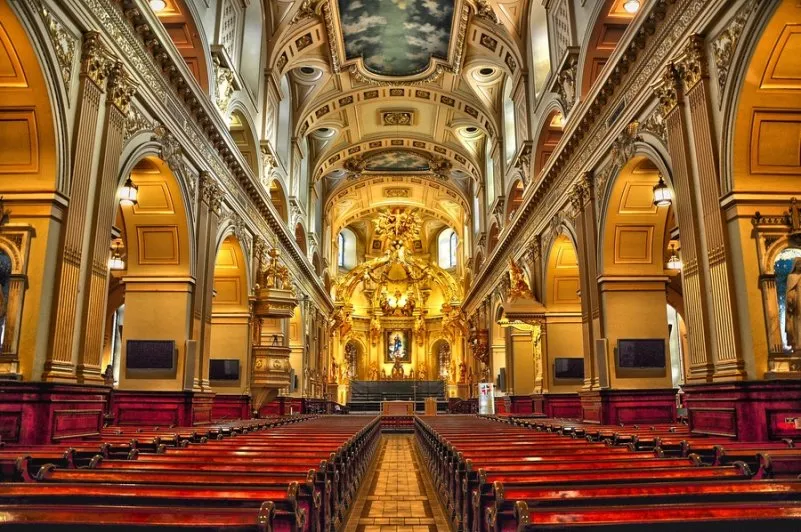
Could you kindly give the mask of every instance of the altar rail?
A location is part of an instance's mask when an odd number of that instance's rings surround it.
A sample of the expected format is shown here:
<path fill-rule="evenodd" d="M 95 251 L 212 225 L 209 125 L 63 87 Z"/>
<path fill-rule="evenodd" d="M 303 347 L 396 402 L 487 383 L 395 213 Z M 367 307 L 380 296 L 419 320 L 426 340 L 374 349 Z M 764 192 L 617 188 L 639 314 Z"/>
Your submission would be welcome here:
<path fill-rule="evenodd" d="M 351 381 L 351 402 L 367 402 L 397 400 L 421 400 L 427 397 L 434 397 L 441 400 L 445 400 L 445 389 L 443 381 L 425 381 L 410 380 L 406 381 Z"/>

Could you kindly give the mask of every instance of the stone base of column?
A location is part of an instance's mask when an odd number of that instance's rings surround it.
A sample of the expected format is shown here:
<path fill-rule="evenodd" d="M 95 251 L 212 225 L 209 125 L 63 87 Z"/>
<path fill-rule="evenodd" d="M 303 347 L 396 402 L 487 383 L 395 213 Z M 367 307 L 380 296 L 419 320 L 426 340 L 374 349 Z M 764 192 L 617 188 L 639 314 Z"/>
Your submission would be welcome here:
<path fill-rule="evenodd" d="M 676 421 L 676 389 L 653 389 L 651 390 L 600 390 L 579 392 L 581 407 L 581 417 L 586 422 L 605 424 L 628 424 L 671 423 Z"/>
<path fill-rule="evenodd" d="M 534 407 L 533 412 L 551 418 L 560 418 L 581 419 L 582 415 L 581 402 L 580 397 L 578 393 L 545 393 L 532 395 Z"/>
<path fill-rule="evenodd" d="M 57 443 L 67 438 L 99 435 L 107 412 L 110 391 L 110 387 L 51 383 L 34 383 L 3 381 L 0 385 L 0 393 L 3 399 L 0 403 L 0 438 L 4 442 L 29 445 Z"/>
<path fill-rule="evenodd" d="M 768 381 L 742 381 L 727 383 L 703 384 L 697 385 L 689 384 L 682 387 L 684 391 L 684 403 L 688 411 L 689 422 L 692 433 L 702 435 L 734 437 L 741 441 L 760 441 L 779 440 L 785 438 L 801 439 L 801 424 L 795 420 L 801 420 L 801 379 L 795 380 L 788 379 Z"/>
<path fill-rule="evenodd" d="M 144 424 L 158 426 L 191 426 L 211 423 L 214 398 L 214 394 L 189 391 L 164 392 L 160 391 L 122 391 L 116 390 L 112 393 L 111 406 L 111 411 L 115 424 L 124 425 Z"/>

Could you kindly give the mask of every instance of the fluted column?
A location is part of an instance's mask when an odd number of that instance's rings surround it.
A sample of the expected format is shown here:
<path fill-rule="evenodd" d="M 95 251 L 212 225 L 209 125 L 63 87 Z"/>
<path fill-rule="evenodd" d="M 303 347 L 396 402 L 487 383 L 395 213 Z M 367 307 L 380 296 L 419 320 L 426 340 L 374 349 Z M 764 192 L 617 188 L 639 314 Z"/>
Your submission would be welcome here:
<path fill-rule="evenodd" d="M 214 269 L 216 254 L 216 241 L 222 197 L 222 191 L 209 173 L 201 173 L 200 203 L 198 211 L 197 238 L 197 267 L 195 293 L 193 308 L 193 322 L 197 328 L 193 333 L 193 337 L 198 343 L 196 347 L 195 386 L 203 390 L 210 390 L 208 361 L 210 353 L 212 303 L 213 299 Z"/>
<path fill-rule="evenodd" d="M 596 389 L 600 387 L 600 364 L 606 364 L 606 353 L 596 353 L 596 340 L 602 338 L 600 294 L 597 281 L 597 217 L 594 188 L 592 184 L 592 174 L 588 172 L 583 175 L 581 180 L 571 192 L 571 203 L 576 214 L 575 223 L 577 235 L 577 248 L 578 262 L 581 266 L 579 270 L 585 369 L 584 390 Z"/>
<path fill-rule="evenodd" d="M 737 318 L 737 307 L 734 300 L 733 275 L 727 257 L 730 253 L 727 233 L 720 204 L 720 178 L 718 171 L 717 139 L 713 131 L 708 85 L 709 81 L 703 38 L 698 35 L 692 35 L 687 45 L 681 70 L 688 106 L 696 164 L 695 186 L 701 196 L 696 217 L 701 219 L 706 247 L 705 261 L 708 272 L 708 288 L 714 297 L 707 300 L 709 316 L 713 334 L 712 338 L 714 369 L 713 380 L 725 380 L 745 378 L 744 363 L 738 337 L 734 329 Z"/>
<path fill-rule="evenodd" d="M 78 355 L 77 376 L 79 382 L 103 383 L 101 363 L 105 320 L 108 295 L 108 264 L 111 230 L 116 212 L 115 198 L 118 186 L 119 164 L 123 143 L 125 120 L 136 87 L 120 63 L 116 63 L 110 72 L 108 82 L 108 95 L 101 140 L 101 161 L 94 200 L 94 217 L 88 245 L 92 255 L 84 295 L 84 320 Z"/>
<path fill-rule="evenodd" d="M 712 326 L 706 312 L 709 297 L 702 261 L 702 238 L 696 215 L 698 200 L 693 184 L 686 112 L 679 72 L 675 65 L 671 64 L 667 68 L 657 92 L 660 99 L 660 109 L 666 125 L 667 147 L 672 159 L 674 203 L 679 226 L 683 267 L 681 276 L 684 302 L 684 318 L 686 323 L 689 352 L 689 365 L 686 376 L 688 383 L 709 382 L 713 370 L 712 351 L 710 344 Z"/>
<path fill-rule="evenodd" d="M 89 197 L 97 140 L 97 125 L 101 101 L 105 89 L 108 72 L 113 63 L 97 32 L 87 32 L 83 38 L 78 111 L 75 125 L 73 163 L 70 184 L 65 187 L 70 197 L 62 234 L 55 286 L 54 316 L 49 343 L 50 347 L 44 367 L 42 379 L 48 381 L 76 381 L 75 367 L 76 361 L 75 339 L 78 317 L 82 315 L 80 306 L 81 272 L 87 261 L 84 256 L 87 217 L 91 215 Z"/>

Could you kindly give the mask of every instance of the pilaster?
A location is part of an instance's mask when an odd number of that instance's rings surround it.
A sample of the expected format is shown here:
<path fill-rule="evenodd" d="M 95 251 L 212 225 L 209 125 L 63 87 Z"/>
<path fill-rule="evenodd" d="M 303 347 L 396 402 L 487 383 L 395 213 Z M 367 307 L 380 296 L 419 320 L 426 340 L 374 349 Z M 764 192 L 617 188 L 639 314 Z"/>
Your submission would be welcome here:
<path fill-rule="evenodd" d="M 688 132 L 682 86 L 678 67 L 671 63 L 666 69 L 661 83 L 656 90 L 660 100 L 660 108 L 666 127 L 667 147 L 672 160 L 672 181 L 675 198 L 674 204 L 680 228 L 682 267 L 682 282 L 689 351 L 689 365 L 687 373 L 687 382 L 706 382 L 710 380 L 713 370 L 712 351 L 710 346 L 711 326 L 706 310 L 709 306 L 709 297 L 700 253 L 702 244 L 701 230 L 697 222 L 698 200 L 693 186 Z"/>
<path fill-rule="evenodd" d="M 90 264 L 84 299 L 84 320 L 78 355 L 77 376 L 79 382 L 103 384 L 101 363 L 105 320 L 108 295 L 108 263 L 111 229 L 116 211 L 115 197 L 118 186 L 119 162 L 122 150 L 125 121 L 136 86 L 119 62 L 111 68 L 108 81 L 108 95 L 102 134 L 101 159 L 93 209 L 94 217 L 88 245 L 91 251 Z"/>
<path fill-rule="evenodd" d="M 723 212 L 720 206 L 720 179 L 718 173 L 717 139 L 713 132 L 708 85 L 709 79 L 703 37 L 697 34 L 690 37 L 685 50 L 681 73 L 687 100 L 696 164 L 695 186 L 700 194 L 698 218 L 702 220 L 706 249 L 706 259 L 708 271 L 708 288 L 716 296 L 708 300 L 714 355 L 714 371 L 713 380 L 739 380 L 745 378 L 744 363 L 738 337 L 734 330 L 734 324 L 739 322 L 736 315 L 737 309 L 732 288 L 733 275 L 727 259 L 729 253 L 728 234 L 724 227 Z"/>
<path fill-rule="evenodd" d="M 596 340 L 602 339 L 600 295 L 597 282 L 598 275 L 596 258 L 597 254 L 597 215 L 592 174 L 588 172 L 583 175 L 579 183 L 574 186 L 571 192 L 571 203 L 576 215 L 575 224 L 577 235 L 577 249 L 578 261 L 582 266 L 579 270 L 583 337 L 585 364 L 585 378 L 583 389 L 588 390 L 608 386 L 608 382 L 601 383 L 600 363 L 606 365 L 606 352 L 596 352 Z"/>
<path fill-rule="evenodd" d="M 112 58 L 102 42 L 98 32 L 87 32 L 83 39 L 78 109 L 74 138 L 74 161 L 70 182 L 66 187 L 69 195 L 69 205 L 66 215 L 59 250 L 58 268 L 54 294 L 54 317 L 50 335 L 50 348 L 45 362 L 42 380 L 49 381 L 75 382 L 76 361 L 75 336 L 78 316 L 82 315 L 80 298 L 81 288 L 81 271 L 87 266 L 84 251 L 87 218 L 91 216 L 89 200 L 97 142 L 97 128 L 101 100 L 105 91 L 107 77 L 112 64 Z"/>

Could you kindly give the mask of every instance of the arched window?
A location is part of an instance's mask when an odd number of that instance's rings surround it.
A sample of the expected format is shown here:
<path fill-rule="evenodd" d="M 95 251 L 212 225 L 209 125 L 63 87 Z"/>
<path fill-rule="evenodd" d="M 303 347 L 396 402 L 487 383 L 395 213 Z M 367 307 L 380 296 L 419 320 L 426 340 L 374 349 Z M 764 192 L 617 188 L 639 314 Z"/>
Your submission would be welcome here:
<path fill-rule="evenodd" d="M 486 201 L 488 206 L 492 205 L 495 199 L 494 163 L 492 157 L 492 151 L 491 153 L 492 146 L 488 137 L 486 144 L 485 151 L 485 170 L 486 184 L 485 182 Z"/>
<path fill-rule="evenodd" d="M 290 141 L 291 133 L 290 129 L 291 119 L 291 94 L 287 76 L 285 75 L 280 79 L 281 99 L 278 107 L 276 147 L 278 156 L 285 168 L 289 168 L 290 158 Z"/>
<path fill-rule="evenodd" d="M 506 161 L 509 164 L 517 151 L 515 123 L 515 115 L 514 102 L 511 96 L 512 85 L 511 80 L 507 80 L 504 95 L 503 111 L 504 125 L 504 141 Z"/>
<path fill-rule="evenodd" d="M 438 241 L 438 258 L 439 266 L 444 269 L 448 269 L 456 267 L 457 261 L 457 249 L 458 239 L 454 230 L 450 228 L 446 228 L 439 234 Z"/>
<path fill-rule="evenodd" d="M 340 268 L 351 269 L 356 266 L 356 236 L 353 231 L 347 228 L 343 228 L 338 235 L 337 263 Z"/>

